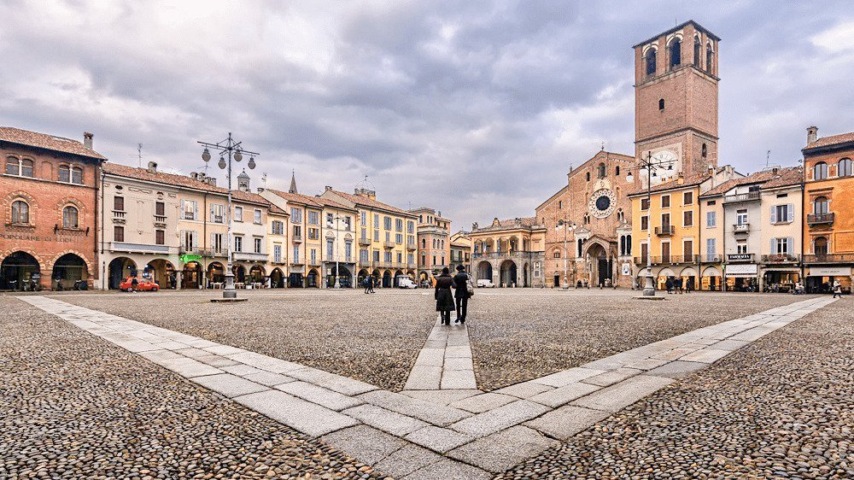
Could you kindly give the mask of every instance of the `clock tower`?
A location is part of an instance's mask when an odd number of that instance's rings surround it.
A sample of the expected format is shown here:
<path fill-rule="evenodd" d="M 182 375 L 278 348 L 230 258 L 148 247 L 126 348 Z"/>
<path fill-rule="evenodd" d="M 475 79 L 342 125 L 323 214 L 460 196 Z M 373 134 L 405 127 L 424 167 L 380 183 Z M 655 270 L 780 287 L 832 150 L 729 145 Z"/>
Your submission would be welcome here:
<path fill-rule="evenodd" d="M 688 176 L 705 172 L 709 166 L 717 166 L 718 116 L 718 46 L 720 39 L 694 21 L 688 21 L 634 46 L 635 56 L 635 133 L 636 158 L 652 158 L 673 163 L 673 169 L 657 178 L 654 183 L 669 180 L 681 173 Z"/>

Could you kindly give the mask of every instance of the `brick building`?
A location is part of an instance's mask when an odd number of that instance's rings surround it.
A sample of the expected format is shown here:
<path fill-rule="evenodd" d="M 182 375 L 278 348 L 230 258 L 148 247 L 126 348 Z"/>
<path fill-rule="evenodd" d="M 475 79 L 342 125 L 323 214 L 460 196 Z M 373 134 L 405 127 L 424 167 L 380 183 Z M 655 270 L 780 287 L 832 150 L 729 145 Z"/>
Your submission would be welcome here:
<path fill-rule="evenodd" d="M 90 285 L 98 278 L 97 238 L 98 224 L 97 214 L 100 167 L 105 158 L 92 149 L 92 133 L 85 133 L 83 143 L 65 138 L 8 127 L 0 127 L 0 154 L 4 167 L 0 182 L 0 192 L 2 196 L 3 220 L 0 224 L 0 290 L 40 288 L 72 288 L 79 279 Z"/>

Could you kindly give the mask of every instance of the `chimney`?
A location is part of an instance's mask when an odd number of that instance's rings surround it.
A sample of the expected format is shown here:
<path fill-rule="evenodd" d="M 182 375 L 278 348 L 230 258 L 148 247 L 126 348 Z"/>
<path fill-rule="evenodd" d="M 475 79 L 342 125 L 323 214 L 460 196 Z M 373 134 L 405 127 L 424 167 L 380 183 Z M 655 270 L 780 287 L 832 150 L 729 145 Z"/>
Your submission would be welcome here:
<path fill-rule="evenodd" d="M 147 171 L 150 173 L 156 173 L 157 171 L 157 163 L 152 161 L 149 161 Z"/>
<path fill-rule="evenodd" d="M 198 172 L 191 172 L 190 175 L 191 178 L 195 180 L 198 180 Z"/>
<path fill-rule="evenodd" d="M 817 136 L 818 128 L 815 126 L 811 126 L 807 128 L 807 145 L 809 145 L 817 141 Z"/>
<path fill-rule="evenodd" d="M 91 150 L 93 147 L 93 134 L 89 132 L 84 132 L 84 147 Z"/>
<path fill-rule="evenodd" d="M 332 186 L 325 186 L 325 191 L 330 191 L 332 190 Z"/>

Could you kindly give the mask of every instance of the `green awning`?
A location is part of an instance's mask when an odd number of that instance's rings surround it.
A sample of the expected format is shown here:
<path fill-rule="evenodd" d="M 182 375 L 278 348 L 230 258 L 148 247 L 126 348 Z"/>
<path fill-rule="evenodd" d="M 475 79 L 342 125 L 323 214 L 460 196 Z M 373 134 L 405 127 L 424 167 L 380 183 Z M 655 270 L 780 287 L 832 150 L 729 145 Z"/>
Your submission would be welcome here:
<path fill-rule="evenodd" d="M 201 255 L 193 254 L 185 254 L 180 256 L 180 259 L 182 263 L 186 264 L 192 262 L 198 262 L 202 260 L 202 256 Z"/>

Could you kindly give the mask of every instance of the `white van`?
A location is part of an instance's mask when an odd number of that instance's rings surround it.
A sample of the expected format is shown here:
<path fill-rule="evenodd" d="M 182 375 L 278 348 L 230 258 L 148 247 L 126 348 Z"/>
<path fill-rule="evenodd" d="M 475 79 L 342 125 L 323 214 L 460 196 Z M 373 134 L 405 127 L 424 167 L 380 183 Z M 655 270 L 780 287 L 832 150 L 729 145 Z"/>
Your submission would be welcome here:
<path fill-rule="evenodd" d="M 495 285 L 491 280 L 487 279 L 478 279 L 477 282 L 477 287 L 480 288 L 493 288 L 496 286 Z"/>
<path fill-rule="evenodd" d="M 408 277 L 404 276 L 399 276 L 397 279 L 397 287 L 400 288 L 414 289 L 417 288 L 417 284 L 412 280 Z"/>

